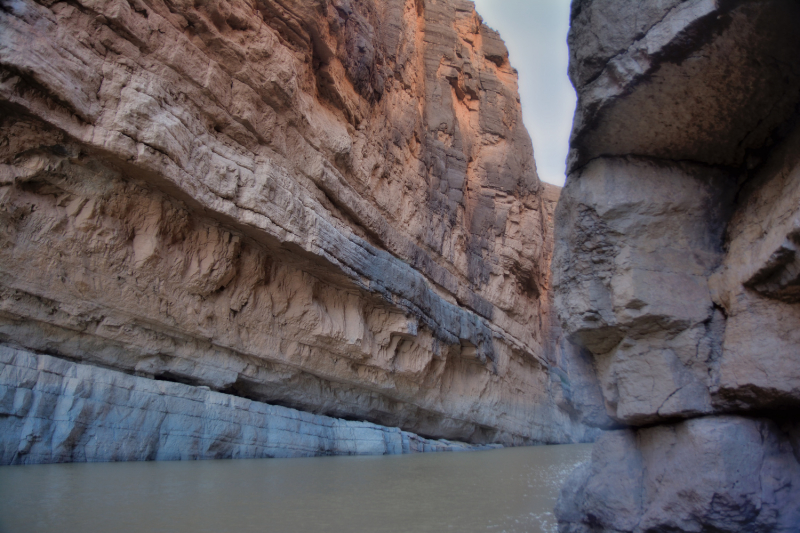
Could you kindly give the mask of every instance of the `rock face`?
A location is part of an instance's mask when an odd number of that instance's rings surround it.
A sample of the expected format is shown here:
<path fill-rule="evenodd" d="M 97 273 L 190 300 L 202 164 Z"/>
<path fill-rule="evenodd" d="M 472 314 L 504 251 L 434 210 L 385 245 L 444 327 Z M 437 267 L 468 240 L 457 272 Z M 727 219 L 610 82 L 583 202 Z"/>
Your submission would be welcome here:
<path fill-rule="evenodd" d="M 603 438 L 590 465 L 574 476 L 558 505 L 562 531 L 796 531 L 800 526 L 800 503 L 796 421 L 800 415 L 800 319 L 797 248 L 800 243 L 800 62 L 800 35 L 789 26 L 800 17 L 800 7 L 793 1 L 648 1 L 629 9 L 613 9 L 603 0 L 573 1 L 570 74 L 579 96 L 568 164 L 570 173 L 557 210 L 553 278 L 555 307 L 567 339 L 591 352 L 605 411 L 616 423 L 634 427 Z"/>
<path fill-rule="evenodd" d="M 562 396 L 562 383 L 549 347 L 552 192 L 544 193 L 536 175 L 530 140 L 522 124 L 516 79 L 502 42 L 465 0 L 223 0 L 198 4 L 169 0 L 111 0 L 68 2 L 8 0 L 0 15 L 0 342 L 152 379 L 209 387 L 214 391 L 326 415 L 373 422 L 430 436 L 479 443 L 522 444 L 584 440 L 593 436 Z"/>
<path fill-rule="evenodd" d="M 792 443 L 785 429 L 796 433 L 800 427 L 797 422 L 781 428 L 771 420 L 724 416 L 718 416 L 656 426 L 648 429 L 615 431 L 602 435 L 594 446 L 591 461 L 576 469 L 563 489 L 556 511 L 561 521 L 561 531 L 682 531 L 687 532 L 720 531 L 796 531 L 800 520 L 800 484 L 799 441 Z"/>
<path fill-rule="evenodd" d="M 491 446 L 425 439 L 410 433 L 365 422 L 349 421 L 301 412 L 290 408 L 265 404 L 188 385 L 154 380 L 0 346 L 0 360 L 4 364 L 0 373 L 0 464 L 17 464 L 135 460 L 175 460 L 314 456 L 319 455 L 374 455 L 486 449 Z"/>

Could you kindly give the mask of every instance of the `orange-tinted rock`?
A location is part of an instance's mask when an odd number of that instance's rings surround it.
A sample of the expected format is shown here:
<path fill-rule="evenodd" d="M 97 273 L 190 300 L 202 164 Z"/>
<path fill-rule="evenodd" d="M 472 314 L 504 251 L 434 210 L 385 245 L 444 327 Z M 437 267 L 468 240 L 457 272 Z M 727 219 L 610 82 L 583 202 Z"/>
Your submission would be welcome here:
<path fill-rule="evenodd" d="M 501 40 L 464 0 L 411 0 L 219 1 L 196 4 L 175 0 L 87 0 L 76 3 L 20 0 L 0 10 L 0 218 L 0 339 L 29 349 L 154 378 L 177 381 L 318 413 L 376 422 L 435 437 L 513 444 L 587 439 L 586 428 L 556 402 L 547 353 L 552 200 L 543 200 L 528 136 L 522 124 L 516 76 Z"/>

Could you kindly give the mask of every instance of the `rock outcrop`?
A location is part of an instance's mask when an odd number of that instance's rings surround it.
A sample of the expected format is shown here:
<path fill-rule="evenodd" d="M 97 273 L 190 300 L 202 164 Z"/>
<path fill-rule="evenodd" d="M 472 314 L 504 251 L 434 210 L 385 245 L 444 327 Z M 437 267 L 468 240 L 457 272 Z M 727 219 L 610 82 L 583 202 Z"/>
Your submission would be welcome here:
<path fill-rule="evenodd" d="M 593 437 L 563 394 L 558 361 L 549 351 L 552 192 L 544 194 L 536 174 L 530 140 L 522 124 L 516 76 L 503 43 L 465 0 L 216 0 L 199 4 L 174 0 L 4 0 L 0 12 L 0 341 L 5 344 L 151 379 L 208 387 L 214 391 L 325 415 L 372 422 L 434 437 L 481 443 L 523 444 L 585 440 Z"/>
<path fill-rule="evenodd" d="M 562 531 L 672 531 L 691 532 L 714 531 L 796 531 L 800 518 L 800 483 L 798 424 L 781 427 L 771 420 L 733 416 L 719 416 L 695 419 L 643 429 L 614 431 L 602 435 L 594 445 L 591 461 L 575 469 L 563 490 L 555 513 L 560 517 Z"/>
<path fill-rule="evenodd" d="M 18 464 L 136 460 L 178 460 L 317 456 L 322 455 L 375 455 L 488 449 L 492 445 L 472 445 L 456 442 L 426 439 L 410 433 L 365 422 L 347 421 L 257 402 L 208 390 L 208 388 L 155 380 L 0 346 L 0 464 Z"/>
<path fill-rule="evenodd" d="M 568 179 L 556 214 L 556 240 L 553 266 L 555 306 L 567 339 L 591 352 L 605 411 L 618 424 L 633 427 L 605 435 L 597 445 L 591 464 L 575 474 L 563 492 L 558 510 L 562 532 L 716 531 L 797 531 L 800 526 L 800 448 L 796 437 L 800 410 L 800 315 L 796 250 L 800 242 L 800 36 L 792 26 L 800 17 L 800 5 L 790 1 L 649 1 L 621 9 L 603 0 L 573 1 L 570 74 L 579 96 L 571 144 Z"/>

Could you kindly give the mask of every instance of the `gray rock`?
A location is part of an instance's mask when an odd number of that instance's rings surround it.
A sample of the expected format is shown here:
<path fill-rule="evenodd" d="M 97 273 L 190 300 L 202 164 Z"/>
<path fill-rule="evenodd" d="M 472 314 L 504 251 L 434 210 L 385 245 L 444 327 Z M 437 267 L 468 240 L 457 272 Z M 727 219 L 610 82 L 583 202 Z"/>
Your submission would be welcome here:
<path fill-rule="evenodd" d="M 0 465 L 37 463 L 287 457 L 303 457 L 319 455 L 365 455 L 490 449 L 498 446 L 477 446 L 451 441 L 426 439 L 400 429 L 312 414 L 215 392 L 199 387 L 139 377 L 0 345 Z"/>
<path fill-rule="evenodd" d="M 591 463 L 576 473 L 562 492 L 557 512 L 562 533 L 800 531 L 800 473 L 796 422 L 800 413 L 800 289 L 800 211 L 800 130 L 798 124 L 800 35 L 791 27 L 800 16 L 798 3 L 781 0 L 715 2 L 710 0 L 648 1 L 623 6 L 600 0 L 573 1 L 570 74 L 579 96 L 568 164 L 570 173 L 557 211 L 553 275 L 556 309 L 568 340 L 591 351 L 605 410 L 616 421 L 644 428 L 608 433 L 596 443 Z M 585 412 L 584 420 L 597 422 L 591 394 L 573 406 Z"/>
<path fill-rule="evenodd" d="M 553 351 L 551 357 L 554 362 L 551 372 L 552 388 L 556 403 L 582 423 L 595 428 L 611 429 L 622 426 L 608 415 L 605 408 L 600 382 L 598 378 L 592 354 L 586 349 L 569 341 L 557 323 L 552 325 L 554 340 L 550 343 Z"/>
<path fill-rule="evenodd" d="M 625 6 L 611 0 L 573 0 L 571 8 L 571 24 L 568 40 L 570 55 L 569 73 L 574 87 L 583 87 L 602 74 L 611 59 L 627 51 L 629 47 L 663 19 L 665 14 L 681 3 L 681 0 L 666 0 L 639 2 L 636 6 Z"/>
<path fill-rule="evenodd" d="M 600 531 L 640 533 L 662 531 L 705 532 L 736 532 L 749 531 L 790 533 L 800 529 L 800 466 L 789 436 L 772 421 L 728 416 L 696 419 L 647 429 L 614 431 L 604 434 L 595 444 L 591 462 L 575 471 L 563 489 L 556 510 L 560 533 L 586 533 Z M 792 423 L 792 431 L 797 432 L 797 423 Z"/>
<path fill-rule="evenodd" d="M 727 315 L 727 327 L 724 334 L 723 353 L 716 366 L 712 388 L 715 405 L 722 410 L 797 409 L 800 403 L 800 307 L 796 298 L 798 271 L 796 245 L 800 223 L 800 130 L 796 130 L 767 157 L 765 163 L 742 189 L 740 204 L 728 227 L 728 252 L 720 267 L 709 280 L 713 300 Z"/>
<path fill-rule="evenodd" d="M 724 319 L 714 308 L 707 279 L 723 258 L 723 232 L 732 201 L 725 173 L 701 167 L 630 158 L 597 160 L 569 179 L 556 212 L 556 246 L 553 264 L 554 303 L 566 334 L 573 342 L 592 350 L 608 415 L 620 422 L 628 424 L 650 423 L 665 418 L 712 412 L 709 370 L 718 356 Z"/>
<path fill-rule="evenodd" d="M 585 529 L 585 522 L 601 526 L 612 531 L 633 531 L 637 524 L 643 508 L 641 489 L 643 470 L 642 458 L 637 446 L 635 433 L 629 431 L 612 431 L 605 434 L 598 439 L 593 448 L 591 461 L 577 468 L 572 474 L 562 489 L 555 512 L 562 530 L 577 533 L 591 530 Z"/>
<path fill-rule="evenodd" d="M 792 27 L 800 15 L 800 6 L 790 0 L 716 2 L 712 0 L 653 0 L 623 4 L 598 0 L 574 1 L 570 37 L 570 72 L 579 99 L 574 122 L 568 161 L 569 173 L 601 155 L 634 155 L 738 166 L 744 162 L 748 152 L 774 143 L 773 132 L 795 108 L 800 100 L 800 75 L 793 66 L 800 51 L 800 36 Z"/>

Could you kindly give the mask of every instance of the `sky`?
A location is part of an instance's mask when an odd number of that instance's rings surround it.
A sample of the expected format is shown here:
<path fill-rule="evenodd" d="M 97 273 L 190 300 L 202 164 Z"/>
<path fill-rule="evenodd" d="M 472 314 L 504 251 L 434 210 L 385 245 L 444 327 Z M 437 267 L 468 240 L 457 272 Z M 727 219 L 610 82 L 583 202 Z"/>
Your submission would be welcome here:
<path fill-rule="evenodd" d="M 533 141 L 535 159 L 540 180 L 563 187 L 565 179 L 565 162 L 575 103 L 575 93 L 567 77 L 568 55 L 566 40 L 569 23 L 570 0 L 474 0 L 477 10 L 486 24 L 499 32 L 509 50 L 510 62 L 519 71 L 519 83 L 524 123 Z"/>

